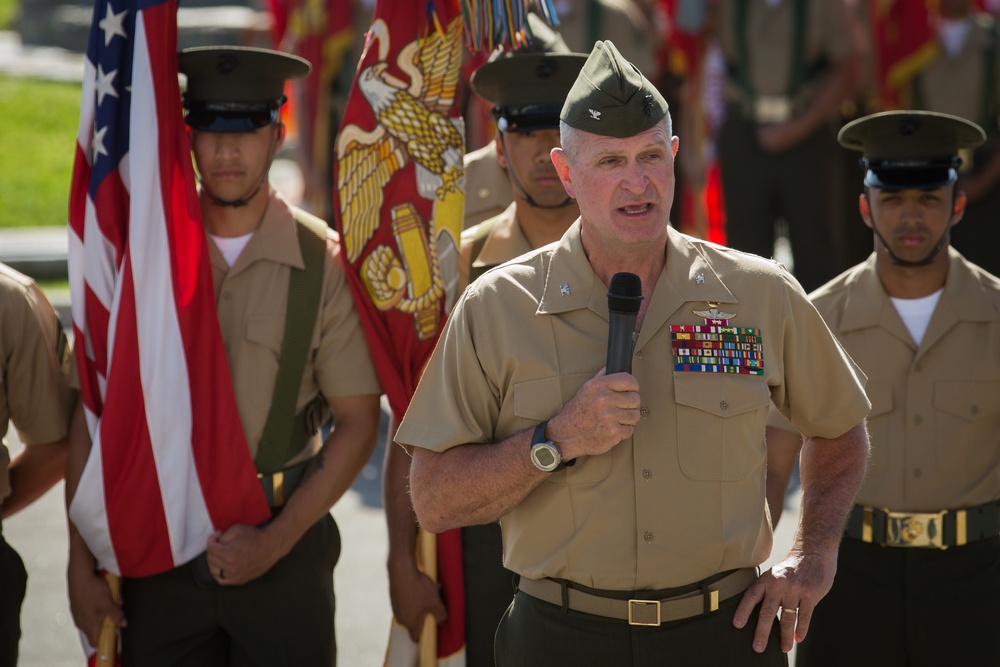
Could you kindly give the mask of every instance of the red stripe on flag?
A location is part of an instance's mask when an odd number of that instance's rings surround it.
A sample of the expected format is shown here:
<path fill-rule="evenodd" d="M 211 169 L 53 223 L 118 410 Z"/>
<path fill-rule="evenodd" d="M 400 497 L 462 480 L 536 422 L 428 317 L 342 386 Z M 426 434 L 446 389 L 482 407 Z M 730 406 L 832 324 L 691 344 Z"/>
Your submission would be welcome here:
<path fill-rule="evenodd" d="M 139 341 L 136 328 L 135 297 L 129 259 L 123 268 L 120 278 L 122 285 L 105 409 L 101 421 L 101 445 L 108 524 L 119 563 L 132 563 L 129 576 L 146 576 L 171 569 L 174 565 L 169 540 L 162 539 L 168 532 L 149 434 L 145 420 L 135 416 L 145 414 L 146 407 L 137 362 Z"/>
<path fill-rule="evenodd" d="M 82 187 L 82 192 L 73 193 L 69 199 L 69 225 L 79 239 L 83 240 L 84 236 L 87 197 L 86 192 L 86 184 L 90 183 L 91 167 L 82 148 L 77 142 L 72 179 L 75 188 Z"/>

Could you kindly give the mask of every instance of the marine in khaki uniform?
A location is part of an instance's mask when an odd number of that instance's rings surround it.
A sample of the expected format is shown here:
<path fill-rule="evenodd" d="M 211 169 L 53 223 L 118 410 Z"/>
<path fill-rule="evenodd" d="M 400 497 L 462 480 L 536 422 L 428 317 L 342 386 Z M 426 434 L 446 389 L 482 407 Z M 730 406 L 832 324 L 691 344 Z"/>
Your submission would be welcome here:
<path fill-rule="evenodd" d="M 64 476 L 67 451 L 67 436 L 76 395 L 68 383 L 71 360 L 68 344 L 55 310 L 32 279 L 0 263 L 0 517 L 6 519 L 38 498 Z M 20 612 L 26 589 L 27 576 L 22 560 L 14 549 L 4 541 L 0 525 L 0 667 L 14 667 L 18 661 L 18 646 L 20 635 Z M 11 460 L 4 437 L 11 421 L 25 447 Z"/>
<path fill-rule="evenodd" d="M 950 114 L 976 122 L 986 131 L 987 141 L 974 151 L 963 152 L 963 164 L 959 174 L 959 186 L 967 195 L 967 203 L 962 225 L 954 230 L 952 243 L 967 259 L 996 275 L 1000 275 L 1000 226 L 996 225 L 1000 202 L 1000 65 L 1000 30 L 995 19 L 988 14 L 976 12 L 972 0 L 942 0 L 938 5 L 940 17 L 937 23 L 939 56 L 914 78 L 911 87 L 911 103 L 913 108 Z"/>
<path fill-rule="evenodd" d="M 340 552 L 340 536 L 329 509 L 350 485 L 374 449 L 379 419 L 379 387 L 340 259 L 339 239 L 323 222 L 289 205 L 268 181 L 268 170 L 285 133 L 279 118 L 285 81 L 305 75 L 310 65 L 300 58 L 269 50 L 232 47 L 205 47 L 181 51 L 178 63 L 188 82 L 184 103 L 200 185 L 199 196 L 211 260 L 219 320 L 241 420 L 273 517 L 263 526 L 234 526 L 210 538 L 205 556 L 162 574 L 123 580 L 124 607 L 118 610 L 95 582 L 92 558 L 79 536 L 71 536 L 70 589 L 75 621 L 93 643 L 105 613 L 123 625 L 123 663 L 136 665 L 241 664 L 238 656 L 253 656 L 253 664 L 335 664 L 332 573 Z M 289 283 L 302 271 L 320 274 L 314 326 L 302 345 L 304 371 L 287 385 L 277 386 L 281 365 L 289 362 L 283 351 L 287 316 L 307 317 L 289 303 Z M 277 391 L 294 391 L 298 439 L 289 444 L 261 439 Z M 318 429 L 326 408 L 333 410 L 333 427 L 324 442 Z M 271 474 L 268 459 L 276 459 L 278 471 Z"/>
<path fill-rule="evenodd" d="M 509 179 L 513 201 L 503 213 L 462 232 L 458 291 L 485 270 L 539 246 L 558 240 L 579 214 L 575 202 L 566 193 L 551 162 L 551 149 L 559 145 L 559 111 L 587 56 L 568 52 L 558 35 L 532 14 L 529 19 L 536 42 L 491 59 L 475 71 L 471 80 L 473 90 L 490 105 L 499 130 L 491 149 L 498 158 L 505 179 Z M 416 521 L 408 495 L 409 457 L 398 447 L 387 448 L 383 489 L 390 540 L 389 575 L 394 618 L 407 628 L 416 641 L 427 613 L 443 621 L 446 610 L 437 585 L 416 567 L 415 556 Z M 512 573 L 502 567 L 502 549 L 499 525 L 495 522 L 462 529 L 463 575 L 465 586 L 465 656 L 468 667 L 493 666 L 493 639 L 498 622 L 513 598 Z"/>
<path fill-rule="evenodd" d="M 983 143 L 981 128 L 958 117 L 915 111 L 897 111 L 873 115 L 847 124 L 839 136 L 843 146 L 863 152 L 865 192 L 860 199 L 861 217 L 875 233 L 875 253 L 809 296 L 842 344 L 869 378 L 871 466 L 847 522 L 832 591 L 817 609 L 808 639 L 799 647 L 797 665 L 955 665 L 992 664 L 1000 653 L 1000 426 L 1000 279 L 966 260 L 947 244 L 951 230 L 961 220 L 967 199 L 957 184 L 960 153 Z M 799 436 L 776 424 L 768 430 L 770 502 L 778 508 L 799 446 Z"/>
<path fill-rule="evenodd" d="M 725 229 L 729 246 L 770 258 L 773 253 L 778 219 L 785 221 L 794 261 L 794 274 L 807 290 L 814 289 L 845 268 L 846 243 L 836 222 L 840 219 L 842 170 L 838 169 L 835 119 L 842 104 L 853 96 L 859 80 L 860 54 L 855 16 L 846 0 L 735 0 L 719 3 L 718 32 L 729 73 L 724 92 L 728 109 L 717 143 L 727 221 Z"/>
<path fill-rule="evenodd" d="M 505 566 L 519 575 L 519 590 L 496 632 L 497 665 L 605 664 L 658 664 L 667 656 L 678 664 L 784 664 L 794 638 L 804 637 L 814 608 L 831 583 L 840 527 L 863 476 L 868 447 L 863 422 L 869 408 L 861 375 L 838 345 L 796 281 L 775 262 L 693 239 L 669 228 L 677 142 L 663 98 L 610 42 L 598 42 L 571 90 L 561 113 L 561 147 L 552 158 L 568 193 L 578 200 L 581 216 L 560 240 L 488 272 L 468 287 L 454 309 L 395 439 L 412 451 L 411 494 L 420 523 L 431 532 L 501 519 Z M 773 537 L 765 502 L 765 422 L 771 402 L 784 411 L 797 404 L 796 420 L 808 434 L 805 508 L 794 552 L 761 576 L 755 568 L 769 556 Z M 613 273 L 632 271 L 642 284 L 630 373 L 604 373 L 609 326 L 607 294 Z"/>

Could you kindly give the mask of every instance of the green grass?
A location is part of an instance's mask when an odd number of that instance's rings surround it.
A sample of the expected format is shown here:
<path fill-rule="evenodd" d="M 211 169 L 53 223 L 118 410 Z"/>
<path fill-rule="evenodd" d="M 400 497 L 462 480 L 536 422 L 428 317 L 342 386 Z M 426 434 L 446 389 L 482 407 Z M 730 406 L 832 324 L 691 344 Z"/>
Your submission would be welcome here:
<path fill-rule="evenodd" d="M 0 76 L 0 206 L 0 227 L 66 225 L 67 221 L 68 196 L 74 156 L 81 94 L 80 85 Z M 9 0 L 0 0 L 1 12 Z"/>
<path fill-rule="evenodd" d="M 19 7 L 19 0 L 0 0 L 0 30 L 7 30 L 11 29 L 13 19 Z"/>

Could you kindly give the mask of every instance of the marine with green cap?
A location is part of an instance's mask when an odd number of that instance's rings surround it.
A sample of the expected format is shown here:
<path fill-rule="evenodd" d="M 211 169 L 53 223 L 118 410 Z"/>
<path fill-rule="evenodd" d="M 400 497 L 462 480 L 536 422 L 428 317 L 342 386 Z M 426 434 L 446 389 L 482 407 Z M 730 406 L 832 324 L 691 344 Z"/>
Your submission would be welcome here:
<path fill-rule="evenodd" d="M 329 509 L 348 488 L 374 450 L 379 422 L 379 386 L 341 260 L 339 238 L 324 222 L 290 204 L 268 181 L 269 168 L 285 132 L 279 116 L 286 79 L 305 75 L 310 64 L 299 58 L 271 50 L 234 47 L 205 47 L 181 51 L 178 65 L 187 78 L 184 107 L 199 184 L 198 195 L 212 270 L 218 318 L 242 426 L 273 519 L 260 526 L 235 525 L 210 537 L 204 554 L 185 565 L 154 576 L 123 579 L 122 657 L 125 664 L 149 666 L 187 664 L 331 665 L 336 662 L 332 573 L 340 552 L 340 536 Z M 83 540 L 72 540 L 68 578 L 75 623 L 94 641 L 110 597 Z M 324 442 L 320 430 L 328 409 L 333 411 L 333 426 Z M 152 406 L 168 415 L 172 406 Z"/>
<path fill-rule="evenodd" d="M 471 77 L 473 91 L 490 105 L 498 130 L 490 149 L 490 161 L 507 184 L 508 195 L 501 212 L 462 232 L 458 291 L 486 270 L 560 238 L 579 214 L 574 200 L 567 195 L 552 165 L 550 151 L 559 145 L 559 112 L 587 56 L 569 52 L 559 35 L 533 13 L 527 18 L 532 41 L 514 50 L 498 50 Z M 416 521 L 408 493 L 409 458 L 401 448 L 391 447 L 386 450 L 382 488 L 389 531 L 389 582 L 395 620 L 406 628 L 416 642 L 427 614 L 442 622 L 448 612 L 437 584 L 419 570 L 415 558 Z M 504 568 L 499 524 L 495 523 L 466 527 L 461 530 L 463 560 L 465 640 L 466 666 L 493 666 L 493 639 L 498 622 L 513 598 L 512 573 Z"/>
<path fill-rule="evenodd" d="M 477 96 L 489 105 L 490 113 L 498 128 L 493 141 L 467 154 L 464 159 L 466 196 L 463 224 L 465 230 L 504 212 L 513 200 L 515 189 L 505 168 L 498 159 L 503 130 L 499 127 L 502 119 L 506 129 L 512 122 L 516 128 L 534 124 L 542 118 L 546 127 L 557 127 L 559 109 L 585 55 L 572 53 L 559 33 L 555 31 L 537 14 L 531 12 L 527 18 L 528 43 L 513 49 L 497 48 L 490 56 L 488 62 L 478 68 L 470 81 Z M 532 63 L 520 63 L 520 58 L 528 58 Z M 479 90 L 473 82 L 479 80 Z M 554 90 L 549 83 L 556 83 Z"/>
<path fill-rule="evenodd" d="M 519 576 L 518 590 L 495 635 L 497 665 L 586 665 L 677 664 L 786 664 L 800 610 L 799 636 L 804 635 L 810 614 L 832 580 L 840 523 L 863 476 L 868 447 L 863 422 L 869 408 L 861 375 L 833 338 L 795 280 L 778 263 L 684 236 L 669 226 L 678 138 L 673 136 L 667 104 L 645 77 L 607 41 L 595 44 L 561 110 L 561 145 L 551 155 L 562 184 L 579 205 L 580 216 L 559 240 L 488 271 L 467 288 L 453 310 L 395 439 L 413 453 L 410 482 L 413 505 L 421 524 L 431 532 L 501 520 L 505 566 Z M 812 438 L 803 459 L 806 499 L 795 551 L 760 577 L 756 568 L 769 557 L 772 535 L 765 503 L 765 420 L 771 403 L 786 412 L 795 403 L 797 421 Z M 636 305 L 630 372 L 606 372 L 610 320 L 623 301 Z M 783 606 L 781 624 L 772 623 Z"/>
<path fill-rule="evenodd" d="M 864 172 L 860 211 L 863 222 L 875 232 L 875 252 L 814 292 L 809 297 L 843 346 L 868 377 L 872 462 L 846 523 L 832 589 L 813 616 L 809 638 L 798 647 L 797 665 L 987 664 L 1000 655 L 1000 455 L 1000 281 L 949 246 L 950 229 L 961 220 L 967 200 L 956 179 L 961 155 L 984 141 L 983 129 L 965 119 L 942 114 L 904 110 L 866 116 L 845 126 L 839 135 L 842 146 L 861 152 Z M 768 432 L 769 504 L 778 508 L 802 442 L 795 425 L 772 419 Z"/>

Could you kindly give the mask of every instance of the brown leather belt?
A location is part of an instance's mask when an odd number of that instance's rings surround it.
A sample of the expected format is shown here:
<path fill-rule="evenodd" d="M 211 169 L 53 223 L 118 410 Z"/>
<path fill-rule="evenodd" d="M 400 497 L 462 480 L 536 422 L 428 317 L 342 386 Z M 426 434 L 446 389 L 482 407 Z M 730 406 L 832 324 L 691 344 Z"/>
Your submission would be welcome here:
<path fill-rule="evenodd" d="M 744 592 L 758 577 L 756 568 L 745 568 L 734 572 L 699 589 L 683 595 L 662 599 L 618 599 L 599 596 L 572 587 L 572 583 L 565 584 L 549 579 L 533 580 L 521 577 L 518 586 L 519 590 L 540 600 L 584 613 L 626 621 L 631 625 L 652 626 L 702 615 L 717 610 L 720 602 Z"/>
<path fill-rule="evenodd" d="M 865 542 L 890 547 L 908 547 L 945 549 L 1000 536 L 1000 501 L 994 501 L 975 507 L 927 513 L 898 512 L 887 509 L 856 505 L 851 510 L 845 530 L 845 536 Z"/>

